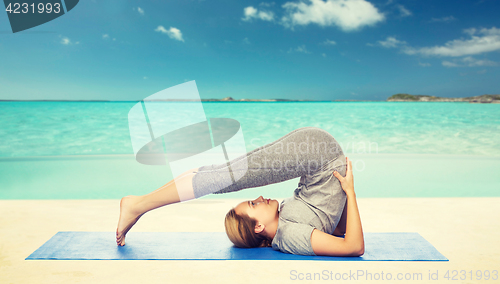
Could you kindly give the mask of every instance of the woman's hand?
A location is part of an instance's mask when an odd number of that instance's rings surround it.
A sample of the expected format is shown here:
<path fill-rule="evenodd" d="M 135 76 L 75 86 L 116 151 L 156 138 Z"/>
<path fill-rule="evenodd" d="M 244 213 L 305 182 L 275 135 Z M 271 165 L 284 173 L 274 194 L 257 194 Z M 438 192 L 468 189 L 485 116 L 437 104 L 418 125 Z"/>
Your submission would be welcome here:
<path fill-rule="evenodd" d="M 339 173 L 336 171 L 333 172 L 333 175 L 340 181 L 342 188 L 346 194 L 347 196 L 351 196 L 355 194 L 354 190 L 354 186 L 352 168 L 352 164 L 350 160 L 346 156 L 346 176 L 344 177 Z"/>

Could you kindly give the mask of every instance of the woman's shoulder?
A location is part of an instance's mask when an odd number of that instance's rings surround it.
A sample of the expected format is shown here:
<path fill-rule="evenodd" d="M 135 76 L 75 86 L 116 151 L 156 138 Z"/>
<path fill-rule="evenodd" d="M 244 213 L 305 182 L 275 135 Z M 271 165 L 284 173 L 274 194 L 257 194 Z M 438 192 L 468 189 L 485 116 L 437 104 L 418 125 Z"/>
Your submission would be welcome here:
<path fill-rule="evenodd" d="M 315 228 L 313 226 L 306 224 L 293 222 L 282 219 L 280 219 L 278 228 L 274 238 L 273 237 L 272 245 L 273 249 L 288 253 L 306 255 L 314 255 L 311 245 L 310 241 L 312 232 Z"/>

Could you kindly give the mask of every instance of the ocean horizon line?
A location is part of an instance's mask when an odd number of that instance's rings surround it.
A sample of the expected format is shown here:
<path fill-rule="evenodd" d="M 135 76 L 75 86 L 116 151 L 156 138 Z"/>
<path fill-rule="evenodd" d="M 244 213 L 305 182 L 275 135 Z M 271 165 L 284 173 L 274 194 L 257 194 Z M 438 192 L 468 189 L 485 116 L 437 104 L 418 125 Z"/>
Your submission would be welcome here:
<path fill-rule="evenodd" d="M 480 103 L 500 103 L 500 95 L 484 95 L 469 97 L 451 98 L 453 97 L 440 97 L 424 95 L 413 95 L 400 93 L 389 97 L 384 100 L 368 100 L 346 99 L 324 100 L 292 99 L 283 99 L 279 98 L 267 99 L 249 99 L 245 98 L 241 99 L 235 99 L 231 97 L 227 97 L 220 99 L 210 98 L 212 99 L 184 99 L 178 98 L 168 99 L 170 98 L 162 99 L 118 100 L 99 100 L 95 99 L 87 100 L 76 100 L 54 99 L 19 100 L 11 99 L 0 99 L 0 102 L 132 102 L 136 102 L 135 103 L 143 101 L 154 102 L 203 102 L 208 103 L 212 102 L 237 103 L 244 103 L 248 102 L 261 103 L 263 102 L 268 103 L 311 103 L 334 102 L 457 102 Z"/>
<path fill-rule="evenodd" d="M 212 99 L 203 99 L 201 100 L 145 100 L 152 102 L 192 102 L 215 103 L 277 103 L 308 103 L 331 102 L 391 102 L 389 103 L 398 102 L 423 102 L 421 101 L 399 101 L 377 100 L 290 100 L 274 99 L 252 100 L 235 100 L 231 101 Z M 134 102 L 136 103 L 144 100 L 6 100 L 0 99 L 0 102 L 102 102 L 119 103 Z M 427 101 L 430 102 L 449 102 L 468 103 L 468 101 Z"/>
<path fill-rule="evenodd" d="M 146 100 L 144 101 L 159 102 L 201 102 L 263 102 L 335 102 L 342 101 L 379 102 L 386 102 L 386 100 L 303 100 L 281 99 L 241 99 L 237 100 L 213 99 L 202 99 L 198 100 L 194 99 L 159 99 L 157 100 Z M 15 102 L 139 102 L 145 100 L 76 100 L 50 99 L 24 100 L 4 99 L 0 99 L 0 102 L 6 102 L 10 101 Z"/>

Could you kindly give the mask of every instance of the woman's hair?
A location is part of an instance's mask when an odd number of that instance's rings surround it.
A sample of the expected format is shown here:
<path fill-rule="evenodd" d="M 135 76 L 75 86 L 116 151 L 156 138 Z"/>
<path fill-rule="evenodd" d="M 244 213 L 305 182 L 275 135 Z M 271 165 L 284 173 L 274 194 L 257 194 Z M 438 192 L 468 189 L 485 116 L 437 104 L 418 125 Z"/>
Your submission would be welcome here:
<path fill-rule="evenodd" d="M 235 246 L 243 248 L 267 247 L 271 246 L 272 239 L 260 234 L 256 234 L 254 230 L 258 220 L 252 218 L 247 215 L 237 215 L 233 207 L 226 215 L 225 218 L 225 227 L 226 233 L 228 237 Z"/>

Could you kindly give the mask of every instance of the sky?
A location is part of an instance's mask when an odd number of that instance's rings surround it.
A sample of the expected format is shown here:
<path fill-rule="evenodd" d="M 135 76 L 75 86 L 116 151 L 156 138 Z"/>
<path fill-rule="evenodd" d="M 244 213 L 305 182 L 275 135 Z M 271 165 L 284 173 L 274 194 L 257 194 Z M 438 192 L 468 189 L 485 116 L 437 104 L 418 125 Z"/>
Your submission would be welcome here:
<path fill-rule="evenodd" d="M 254 99 L 360 100 L 384 100 L 397 93 L 451 97 L 463 97 L 487 94 L 500 94 L 500 1 L 494 0 L 302 0 L 270 1 L 230 0 L 184 0 L 172 1 L 82 0 L 75 8 L 57 19 L 25 31 L 13 33 L 6 12 L 0 12 L 0 100 L 140 100 L 159 91 L 195 79 L 201 99 L 232 97 Z"/>

